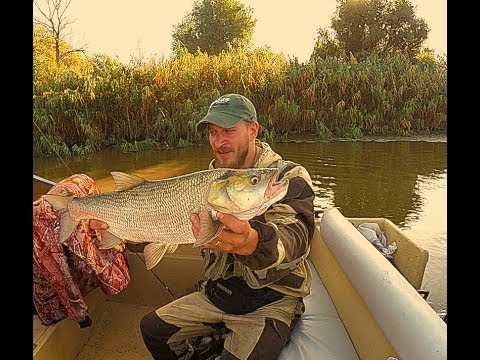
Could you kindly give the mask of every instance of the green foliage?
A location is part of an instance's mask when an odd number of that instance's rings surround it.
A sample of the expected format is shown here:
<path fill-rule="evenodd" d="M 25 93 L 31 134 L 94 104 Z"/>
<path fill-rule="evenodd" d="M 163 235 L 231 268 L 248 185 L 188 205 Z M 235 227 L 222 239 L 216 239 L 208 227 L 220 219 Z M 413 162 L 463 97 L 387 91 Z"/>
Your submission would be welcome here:
<path fill-rule="evenodd" d="M 301 130 L 295 125 L 300 118 L 299 116 L 300 112 L 300 106 L 295 103 L 296 102 L 285 98 L 285 95 L 281 95 L 281 96 L 277 98 L 269 108 L 266 115 L 268 122 L 269 128 L 273 128 L 280 133 L 287 133 L 293 128 L 298 128 L 296 132 Z"/>
<path fill-rule="evenodd" d="M 325 125 L 322 121 L 316 121 L 315 124 L 316 134 L 318 139 L 321 140 L 326 140 L 331 138 L 332 137 L 331 132 Z"/>
<path fill-rule="evenodd" d="M 435 54 L 431 49 L 425 48 L 420 52 L 416 54 L 414 58 L 417 62 L 422 64 L 436 66 L 434 65 L 445 66 L 446 68 L 446 59 L 440 56 Z"/>
<path fill-rule="evenodd" d="M 269 142 L 273 142 L 275 139 L 275 131 L 274 129 L 268 130 L 267 128 L 263 127 L 261 127 L 260 130 L 258 137 L 264 141 Z"/>
<path fill-rule="evenodd" d="M 336 38 L 331 29 L 327 29 L 319 28 L 317 31 L 317 38 L 315 42 L 314 48 L 310 60 L 317 58 L 325 59 L 327 57 L 345 57 L 344 43 L 343 45 Z"/>
<path fill-rule="evenodd" d="M 34 82 L 33 109 L 33 155 L 87 156 L 102 148 L 116 146 L 126 151 L 139 151 L 160 146 L 184 146 L 205 141 L 208 134 L 196 132 L 195 125 L 206 113 L 211 102 L 222 94 L 234 92 L 243 94 L 251 99 L 257 108 L 260 126 L 260 138 L 270 141 L 306 137 L 324 140 L 338 137 L 357 138 L 367 135 L 408 135 L 446 131 L 447 122 L 446 93 L 446 59 L 435 59 L 426 53 L 412 60 L 407 54 L 392 53 L 385 56 L 372 54 L 358 62 L 353 55 L 347 57 L 316 57 L 305 63 L 299 63 L 297 59 L 287 61 L 284 55 L 274 53 L 269 47 L 252 50 L 237 49 L 215 55 L 200 52 L 195 55 L 181 51 L 176 56 L 158 63 L 133 63 L 127 66 L 107 56 L 100 55 L 89 59 L 90 72 L 77 72 L 69 69 L 47 71 L 52 62 L 37 62 L 38 70 L 45 78 Z"/>
<path fill-rule="evenodd" d="M 332 20 L 332 28 L 335 32 L 337 40 L 344 45 L 344 49 L 347 54 L 351 52 L 357 59 L 362 59 L 374 52 L 384 54 L 396 51 L 402 51 L 412 56 L 420 50 L 422 45 L 427 38 L 429 28 L 424 20 L 416 17 L 415 9 L 409 0 L 337 0 L 337 6 L 335 14 Z"/>
<path fill-rule="evenodd" d="M 174 27 L 174 31 L 172 37 L 172 49 L 175 54 L 179 52 L 179 46 L 184 47 L 189 53 L 194 54 L 198 51 L 206 53 L 210 55 L 218 55 L 223 51 L 227 51 L 231 49 L 247 47 L 250 44 L 256 20 L 252 18 L 253 10 L 251 7 L 247 7 L 237 0 L 196 0 L 193 6 L 192 12 L 188 14 Z"/>
<path fill-rule="evenodd" d="M 146 139 L 146 140 L 129 142 L 122 140 L 119 144 L 115 144 L 117 148 L 124 152 L 139 152 L 156 148 L 157 144 L 154 140 L 150 139 Z"/>

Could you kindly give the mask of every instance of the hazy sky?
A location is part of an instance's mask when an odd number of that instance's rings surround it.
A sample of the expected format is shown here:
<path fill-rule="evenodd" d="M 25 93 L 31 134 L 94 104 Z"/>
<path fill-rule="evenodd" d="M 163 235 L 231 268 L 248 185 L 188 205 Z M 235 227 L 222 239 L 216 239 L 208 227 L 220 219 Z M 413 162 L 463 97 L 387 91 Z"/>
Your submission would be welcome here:
<path fill-rule="evenodd" d="M 193 0 L 177 0 L 171 1 L 145 0 L 72 0 L 67 12 L 67 18 L 75 21 L 71 26 L 71 35 L 66 39 L 75 47 L 86 45 L 88 53 L 102 53 L 113 57 L 118 56 L 121 61 L 128 62 L 132 55 L 136 57 L 141 53 L 144 60 L 152 57 L 169 56 L 173 29 L 192 8 Z M 253 17 L 257 19 L 253 37 L 254 46 L 268 45 L 276 52 L 283 52 L 286 56 L 295 54 L 301 62 L 307 60 L 312 52 L 318 27 L 329 28 L 336 5 L 336 0 L 296 0 L 292 1 L 272 0 L 243 0 L 242 3 L 253 8 Z M 426 45 L 442 55 L 447 53 L 447 0 L 409 0 L 416 7 L 416 15 L 426 21 L 430 29 Z"/>

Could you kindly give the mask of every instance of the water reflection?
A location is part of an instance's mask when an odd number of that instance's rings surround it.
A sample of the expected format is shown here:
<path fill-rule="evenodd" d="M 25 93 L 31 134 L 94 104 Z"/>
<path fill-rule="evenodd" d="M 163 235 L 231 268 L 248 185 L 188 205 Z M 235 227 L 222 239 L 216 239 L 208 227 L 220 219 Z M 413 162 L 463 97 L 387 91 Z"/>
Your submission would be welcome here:
<path fill-rule="evenodd" d="M 385 217 L 402 227 L 417 216 L 422 206 L 422 202 L 418 189 L 418 177 L 437 177 L 446 172 L 446 143 L 412 142 L 336 142 L 317 144 L 276 144 L 275 149 L 285 157 L 301 163 L 310 171 L 317 193 L 317 207 L 322 208 L 336 206 L 346 216 Z"/>
<path fill-rule="evenodd" d="M 407 232 L 409 236 L 430 252 L 430 259 L 427 265 L 423 288 L 430 290 L 429 301 L 436 311 L 446 310 L 446 192 L 447 170 L 447 142 L 410 141 L 358 142 L 343 141 L 323 143 L 276 143 L 271 146 L 285 158 L 302 164 L 310 171 L 316 192 L 315 206 L 318 211 L 335 206 L 347 217 L 383 217 L 389 219 Z M 67 163 L 72 172 L 83 172 L 95 179 L 103 191 L 113 191 L 114 185 L 109 171 L 122 171 L 139 175 L 149 179 L 159 179 L 205 169 L 211 159 L 210 147 L 206 145 L 198 147 L 136 153 L 120 153 L 116 151 L 105 151 L 89 159 L 73 159 Z M 56 182 L 70 175 L 70 170 L 57 158 L 34 159 L 34 174 Z M 46 190 L 34 183 L 34 198 Z"/>

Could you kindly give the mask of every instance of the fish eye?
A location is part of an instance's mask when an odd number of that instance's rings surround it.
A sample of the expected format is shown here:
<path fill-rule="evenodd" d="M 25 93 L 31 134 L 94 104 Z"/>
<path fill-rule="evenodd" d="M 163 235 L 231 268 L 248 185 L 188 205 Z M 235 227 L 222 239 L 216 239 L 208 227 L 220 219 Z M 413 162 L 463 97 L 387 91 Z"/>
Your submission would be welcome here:
<path fill-rule="evenodd" d="M 254 185 L 258 184 L 259 180 L 260 179 L 256 176 L 252 176 L 250 180 L 251 184 Z"/>

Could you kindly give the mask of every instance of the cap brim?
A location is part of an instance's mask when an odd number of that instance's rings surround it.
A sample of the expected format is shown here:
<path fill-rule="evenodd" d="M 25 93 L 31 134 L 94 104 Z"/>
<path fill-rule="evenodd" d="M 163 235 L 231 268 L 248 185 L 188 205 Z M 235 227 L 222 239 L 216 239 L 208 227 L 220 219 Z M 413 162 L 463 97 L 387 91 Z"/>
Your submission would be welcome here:
<path fill-rule="evenodd" d="M 238 124 L 242 119 L 239 117 L 227 113 L 216 111 L 218 112 L 212 112 L 207 114 L 202 120 L 198 122 L 196 126 L 196 130 L 200 132 L 206 128 L 209 123 L 225 128 L 230 128 Z"/>

